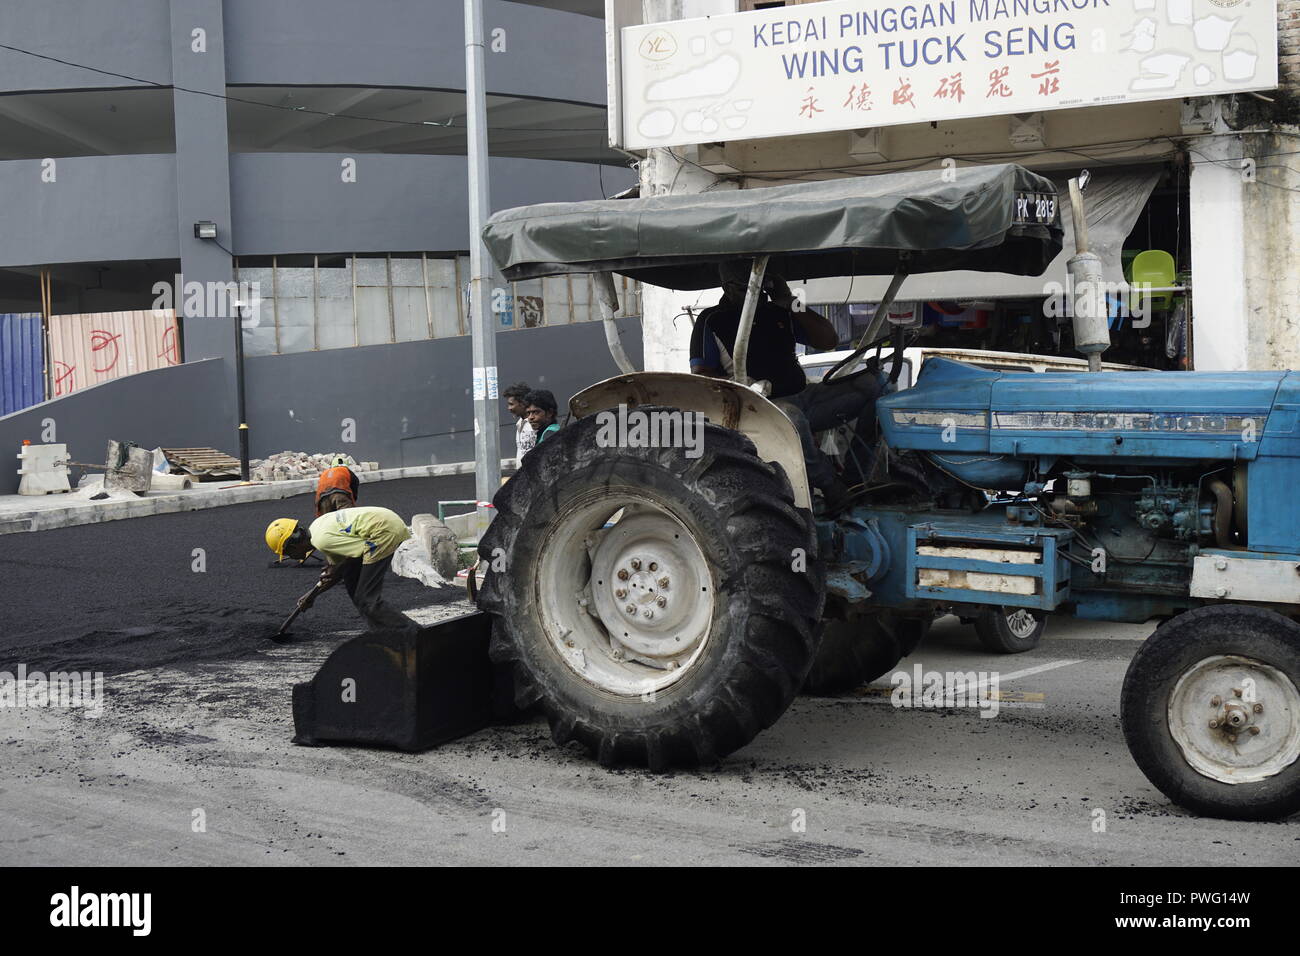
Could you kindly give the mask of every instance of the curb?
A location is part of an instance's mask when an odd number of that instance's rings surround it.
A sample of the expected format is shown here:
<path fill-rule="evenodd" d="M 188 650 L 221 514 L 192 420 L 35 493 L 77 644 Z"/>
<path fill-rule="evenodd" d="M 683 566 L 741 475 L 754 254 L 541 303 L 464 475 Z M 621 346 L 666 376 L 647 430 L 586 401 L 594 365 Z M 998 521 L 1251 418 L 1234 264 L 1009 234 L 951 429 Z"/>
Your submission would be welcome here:
<path fill-rule="evenodd" d="M 256 483 L 212 491 L 180 491 L 132 500 L 114 500 L 93 503 L 83 499 L 77 505 L 0 515 L 0 535 L 39 531 L 139 517 L 199 510 L 236 504 L 287 498 L 313 491 L 317 482 L 315 478 Z M 396 468 L 357 473 L 362 484 L 378 481 L 474 474 L 475 462 L 459 462 L 445 464 Z M 515 464 L 513 458 L 502 462 L 503 475 Z"/>

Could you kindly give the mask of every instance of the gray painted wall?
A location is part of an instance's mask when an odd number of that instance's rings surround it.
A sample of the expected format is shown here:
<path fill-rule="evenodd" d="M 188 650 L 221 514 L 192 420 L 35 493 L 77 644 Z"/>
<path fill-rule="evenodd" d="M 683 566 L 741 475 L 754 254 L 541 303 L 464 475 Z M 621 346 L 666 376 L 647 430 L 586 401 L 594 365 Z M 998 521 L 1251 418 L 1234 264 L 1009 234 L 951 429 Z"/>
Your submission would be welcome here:
<path fill-rule="evenodd" d="M 4 0 L 0 5 L 0 36 L 6 44 L 106 70 L 165 83 L 171 83 L 171 55 L 167 40 L 169 28 L 169 0 L 97 0 Z M 129 81 L 0 49 L 0 91 L 115 88 L 134 85 Z"/>
<path fill-rule="evenodd" d="M 213 0 L 221 9 L 214 19 L 225 21 L 225 59 L 230 84 L 257 84 L 412 87 L 456 90 L 463 88 L 464 64 L 462 5 L 460 0 L 233 0 Z M 186 0 L 5 0 L 0 5 L 0 35 L 5 43 L 110 71 L 166 84 L 172 82 L 172 51 L 168 42 L 172 18 L 194 18 Z M 605 103 L 604 26 L 600 19 L 501 0 L 485 2 L 485 29 L 506 28 L 506 52 L 489 54 L 486 63 L 488 92 L 599 104 Z M 0 91 L 118 88 L 139 85 L 127 80 L 0 50 Z M 214 32 L 205 13 L 193 23 Z"/>
<path fill-rule="evenodd" d="M 317 452 L 346 450 L 359 460 L 377 460 L 386 467 L 473 460 L 473 405 L 471 395 L 471 344 L 468 336 L 418 342 L 250 358 L 248 396 L 251 449 L 255 458 L 287 449 Z M 580 388 L 619 373 L 605 346 L 602 323 L 591 322 L 568 326 L 516 330 L 496 334 L 500 388 L 517 381 L 552 390 L 562 406 Z M 639 318 L 619 320 L 629 357 L 638 365 L 641 359 Z M 502 456 L 514 454 L 513 421 L 500 401 Z M 342 421 L 347 418 L 356 420 L 356 451 L 341 444 Z"/>
<path fill-rule="evenodd" d="M 445 156 L 355 154 L 356 182 L 342 182 L 342 163 L 349 154 L 248 153 L 231 156 L 232 206 L 236 228 L 234 252 L 243 256 L 298 252 L 355 252 L 452 251 L 465 249 L 468 239 L 467 173 L 465 157 Z M 632 170 L 600 168 L 591 164 L 499 158 L 490 161 L 492 210 L 543 201 L 572 201 L 599 197 L 601 176 L 608 195 L 636 182 Z"/>
<path fill-rule="evenodd" d="M 230 450 L 234 447 L 235 429 L 233 406 L 222 360 L 211 360 L 139 373 L 99 385 L 0 418 L 0 494 L 16 494 L 18 486 L 16 455 L 24 438 L 40 444 L 45 419 L 54 419 L 56 441 L 66 444 L 72 460 L 92 463 L 103 462 L 109 439 L 133 441 L 144 446 L 214 446 Z"/>
<path fill-rule="evenodd" d="M 357 182 L 342 183 L 340 163 L 345 154 L 254 153 L 230 156 L 231 214 L 227 220 L 220 190 L 194 188 L 185 202 L 185 214 L 179 212 L 176 161 L 170 154 L 56 159 L 57 182 L 42 183 L 40 160 L 0 161 L 0 196 L 5 199 L 4 223 L 39 223 L 39 229 L 0 229 L 0 266 L 174 258 L 206 255 L 228 271 L 228 260 L 218 247 L 192 238 L 192 221 L 208 219 L 218 222 L 220 243 L 244 255 L 303 252 L 451 251 L 465 248 L 468 231 L 465 158 L 452 156 L 357 154 Z M 567 201 L 599 197 L 601 176 L 607 195 L 633 184 L 634 172 L 589 164 L 501 158 L 491 164 L 493 209 L 540 201 Z M 224 153 L 207 154 L 201 144 L 193 151 L 182 145 L 184 167 L 197 163 L 194 177 L 202 188 L 221 182 Z M 178 126 L 178 144 L 191 138 Z"/>
<path fill-rule="evenodd" d="M 464 32 L 461 0 L 292 0 L 225 0 L 228 77 L 231 84 L 396 86 L 457 90 L 464 84 Z M 488 0 L 483 4 L 485 36 L 498 27 L 505 29 L 505 52 L 488 51 L 485 64 L 488 92 L 605 105 L 604 21 L 581 15 L 499 0 Z"/>
<path fill-rule="evenodd" d="M 346 450 L 359 460 L 376 460 L 386 467 L 473 459 L 473 413 L 470 392 L 470 340 L 461 338 L 252 358 L 247 361 L 251 456 L 258 457 L 286 449 L 316 452 Z M 108 439 L 130 440 L 152 448 L 160 445 L 211 446 L 237 455 L 233 384 L 224 361 L 216 359 L 131 375 L 0 418 L 0 488 L 0 495 L 17 493 L 16 455 L 23 439 L 41 442 L 43 419 L 54 418 L 58 441 L 68 444 L 73 461 L 102 461 Z M 520 379 L 552 390 L 562 406 L 580 388 L 618 372 L 606 348 L 600 322 L 505 332 L 496 335 L 501 388 Z M 630 358 L 641 364 L 639 319 L 622 319 L 620 325 Z M 499 402 L 503 456 L 514 453 L 513 420 Z M 357 421 L 355 446 L 341 443 L 341 421 L 348 417 Z"/>
<path fill-rule="evenodd" d="M 177 258 L 177 192 L 174 156 L 152 154 L 102 157 L 71 157 L 55 159 L 56 182 L 43 182 L 41 160 L 0 161 L 0 200 L 4 207 L 0 223 L 0 266 L 141 259 Z"/>

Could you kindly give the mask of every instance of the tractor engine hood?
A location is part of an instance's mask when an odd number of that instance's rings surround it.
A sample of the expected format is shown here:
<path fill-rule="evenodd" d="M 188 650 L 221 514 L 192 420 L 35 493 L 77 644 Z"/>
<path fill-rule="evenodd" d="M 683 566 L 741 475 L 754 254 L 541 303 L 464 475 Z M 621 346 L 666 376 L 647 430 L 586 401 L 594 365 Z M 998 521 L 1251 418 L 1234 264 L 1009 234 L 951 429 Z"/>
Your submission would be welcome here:
<path fill-rule="evenodd" d="M 915 386 L 878 401 L 879 424 L 890 447 L 931 452 L 944 468 L 982 487 L 1009 487 L 970 480 L 950 465 L 974 465 L 971 455 L 986 455 L 981 464 L 1043 456 L 1109 460 L 1117 457 L 1148 460 L 1251 459 L 1262 453 L 1300 455 L 1295 398 L 1300 395 L 1300 372 L 1181 372 L 1023 373 L 988 370 L 937 357 L 926 362 Z M 981 470 L 1001 473 L 1009 470 L 985 467 Z"/>

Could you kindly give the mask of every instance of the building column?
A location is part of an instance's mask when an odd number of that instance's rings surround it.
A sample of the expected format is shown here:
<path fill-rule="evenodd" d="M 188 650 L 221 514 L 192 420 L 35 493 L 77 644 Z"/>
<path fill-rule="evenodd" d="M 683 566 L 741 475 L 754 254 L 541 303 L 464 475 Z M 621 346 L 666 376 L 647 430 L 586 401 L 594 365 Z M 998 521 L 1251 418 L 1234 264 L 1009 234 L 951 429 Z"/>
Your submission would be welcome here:
<path fill-rule="evenodd" d="M 690 308 L 697 316 L 700 309 L 717 303 L 721 295 L 721 290 L 679 291 L 643 283 L 641 295 L 644 368 L 648 371 L 689 371 L 689 349 L 692 326 L 686 309 Z M 646 158 L 639 165 L 641 196 L 678 195 L 737 188 L 737 185 L 679 158 L 670 149 L 657 147 L 649 150 Z"/>
<path fill-rule="evenodd" d="M 1194 140 L 1189 181 L 1191 259 L 1193 282 L 1193 315 L 1192 340 L 1194 369 L 1201 371 L 1248 369 L 1248 317 L 1245 264 L 1246 260 L 1243 191 L 1246 183 L 1240 162 L 1241 144 L 1238 136 L 1214 135 Z"/>
<path fill-rule="evenodd" d="M 697 315 L 700 309 L 717 303 L 721 290 L 679 291 L 643 284 L 641 292 L 644 366 L 647 371 L 689 371 L 689 344 L 692 327 L 685 310 L 690 307 Z M 695 193 L 722 188 L 737 188 L 737 184 L 681 159 L 668 148 L 651 148 L 639 166 L 641 197 Z M 642 0 L 642 23 L 650 23 L 681 19 L 687 16 L 735 12 L 729 0 Z"/>
<path fill-rule="evenodd" d="M 1247 326 L 1246 349 L 1249 369 L 1284 370 L 1300 368 L 1300 241 L 1300 170 L 1292 162 L 1297 140 L 1280 132 L 1248 134 L 1241 137 L 1241 156 L 1252 161 L 1243 171 L 1244 268 Z"/>
<path fill-rule="evenodd" d="M 230 283 L 233 278 L 233 263 L 227 250 L 233 250 L 230 205 L 229 147 L 225 94 L 226 86 L 222 0 L 170 0 L 173 85 L 218 95 L 212 96 L 174 90 L 175 157 L 178 198 L 178 231 L 181 267 L 185 283 L 200 282 L 205 290 L 213 287 L 207 283 Z M 234 355 L 234 327 L 229 301 L 204 294 L 204 316 L 186 315 L 181 318 L 186 362 Z M 217 224 L 216 241 L 194 238 L 194 223 L 209 220 Z M 186 302 L 183 288 L 173 290 L 179 314 Z M 218 306 L 214 315 L 205 314 L 213 304 Z"/>

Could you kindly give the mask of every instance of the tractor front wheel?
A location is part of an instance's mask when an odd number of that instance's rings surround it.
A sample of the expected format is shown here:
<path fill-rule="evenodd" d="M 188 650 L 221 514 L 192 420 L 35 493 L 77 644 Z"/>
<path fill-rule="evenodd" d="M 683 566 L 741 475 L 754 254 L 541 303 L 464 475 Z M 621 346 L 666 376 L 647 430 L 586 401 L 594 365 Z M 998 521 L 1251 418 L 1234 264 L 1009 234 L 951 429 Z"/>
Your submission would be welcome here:
<path fill-rule="evenodd" d="M 1047 613 L 1027 608 L 1004 606 L 989 606 L 982 608 L 975 620 L 975 628 L 981 644 L 987 650 L 993 653 L 1006 654 L 1023 653 L 1038 646 L 1046 626 Z"/>
<path fill-rule="evenodd" d="M 1278 819 L 1300 810 L 1300 625 L 1272 610 L 1238 605 L 1212 605 L 1181 614 L 1160 626 L 1135 654 L 1123 683 L 1120 718 L 1131 754 L 1150 781 L 1175 803 L 1203 815 L 1235 819 Z"/>

